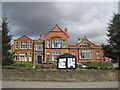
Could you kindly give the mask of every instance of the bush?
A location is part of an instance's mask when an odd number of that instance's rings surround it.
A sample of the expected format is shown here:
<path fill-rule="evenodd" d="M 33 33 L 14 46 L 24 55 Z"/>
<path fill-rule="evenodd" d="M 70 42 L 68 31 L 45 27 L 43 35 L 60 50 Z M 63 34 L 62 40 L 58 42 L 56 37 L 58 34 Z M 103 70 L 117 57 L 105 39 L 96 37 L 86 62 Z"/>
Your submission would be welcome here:
<path fill-rule="evenodd" d="M 113 64 L 112 63 L 108 61 L 109 62 L 83 62 L 81 63 L 87 66 L 87 69 L 101 69 L 106 70 L 113 69 Z"/>
<path fill-rule="evenodd" d="M 109 69 L 107 70 L 112 69 L 113 69 L 113 64 L 112 63 L 107 61 L 108 62 L 102 62 L 101 67 L 101 69 Z"/>
<path fill-rule="evenodd" d="M 28 68 L 32 68 L 33 66 L 32 62 L 27 62 L 29 61 L 25 62 L 27 61 L 23 62 L 19 61 L 14 61 L 13 65 L 11 66 L 17 67 L 21 67 Z"/>

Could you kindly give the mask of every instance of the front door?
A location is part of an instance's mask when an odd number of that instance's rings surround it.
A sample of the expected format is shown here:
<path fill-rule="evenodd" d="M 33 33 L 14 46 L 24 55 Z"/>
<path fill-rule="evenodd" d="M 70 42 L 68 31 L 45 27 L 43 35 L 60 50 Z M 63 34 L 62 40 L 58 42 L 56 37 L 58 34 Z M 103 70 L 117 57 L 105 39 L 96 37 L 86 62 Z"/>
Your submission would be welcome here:
<path fill-rule="evenodd" d="M 42 56 L 38 56 L 38 64 L 41 63 L 42 63 Z"/>

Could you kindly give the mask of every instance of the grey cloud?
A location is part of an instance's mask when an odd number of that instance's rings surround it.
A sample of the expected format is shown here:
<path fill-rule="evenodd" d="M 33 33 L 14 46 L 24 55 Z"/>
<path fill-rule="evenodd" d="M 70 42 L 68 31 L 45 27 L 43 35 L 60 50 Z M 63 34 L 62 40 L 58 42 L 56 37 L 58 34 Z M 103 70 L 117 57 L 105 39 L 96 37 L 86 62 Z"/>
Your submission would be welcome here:
<path fill-rule="evenodd" d="M 107 24 L 113 13 L 114 12 L 116 12 L 116 8 L 118 7 L 114 6 L 118 3 L 80 3 L 82 2 L 76 3 L 71 3 L 67 2 L 63 3 L 58 2 L 60 3 L 40 2 L 18 2 L 19 3 L 11 2 L 3 2 L 2 6 L 3 8 L 3 13 L 6 13 L 11 25 L 11 33 L 14 34 L 14 38 L 19 37 L 25 34 L 29 36 L 30 37 L 35 37 L 33 38 L 39 37 L 39 33 L 42 32 L 43 34 L 44 35 L 48 33 L 57 23 L 61 29 L 68 28 L 68 33 L 70 38 L 69 41 L 72 42 L 76 42 L 78 37 L 80 36 L 82 37 L 86 36 L 95 43 L 98 42 L 97 38 L 99 38 L 98 33 L 98 28 L 96 23 L 95 22 L 98 17 L 103 20 L 103 21 L 100 22 L 104 24 L 103 27 L 103 33 L 106 31 L 105 25 Z M 105 35 L 101 34 L 101 37 L 105 37 Z M 103 41 L 106 42 L 106 40 Z"/>

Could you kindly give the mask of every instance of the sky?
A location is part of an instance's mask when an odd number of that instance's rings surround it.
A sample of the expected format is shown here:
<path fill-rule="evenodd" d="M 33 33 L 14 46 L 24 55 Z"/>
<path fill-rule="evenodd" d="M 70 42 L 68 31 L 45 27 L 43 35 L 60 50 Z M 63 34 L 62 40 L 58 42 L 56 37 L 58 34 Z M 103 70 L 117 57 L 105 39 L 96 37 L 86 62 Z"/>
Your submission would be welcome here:
<path fill-rule="evenodd" d="M 96 44 L 105 43 L 107 43 L 107 35 L 106 37 L 107 32 L 107 28 L 108 24 L 112 18 L 114 13 L 118 13 L 118 3 L 116 2 L 3 2 L 2 5 L 2 14 L 4 14 L 5 13 L 8 18 L 9 24 L 11 28 L 10 34 L 14 35 L 13 39 L 16 39 L 24 35 L 26 35 L 31 38 L 34 39 L 38 39 L 39 37 L 39 33 L 42 32 L 44 36 L 45 35 L 52 29 L 53 29 L 56 24 L 63 30 L 66 28 L 67 28 L 69 37 L 69 43 L 72 43 L 77 42 L 78 38 L 78 37 L 82 38 L 86 36 L 90 41 Z"/>

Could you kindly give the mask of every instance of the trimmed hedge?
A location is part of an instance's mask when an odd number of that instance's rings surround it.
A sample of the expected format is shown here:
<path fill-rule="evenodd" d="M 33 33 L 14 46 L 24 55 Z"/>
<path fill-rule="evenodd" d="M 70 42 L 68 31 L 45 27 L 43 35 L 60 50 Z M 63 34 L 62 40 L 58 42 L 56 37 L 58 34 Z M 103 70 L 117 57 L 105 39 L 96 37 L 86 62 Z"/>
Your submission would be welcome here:
<path fill-rule="evenodd" d="M 93 69 L 91 68 L 96 69 L 105 69 L 110 70 L 108 69 L 113 69 L 113 64 L 112 63 L 108 61 L 109 62 L 80 62 L 85 65 L 86 65 L 88 69 Z"/>

